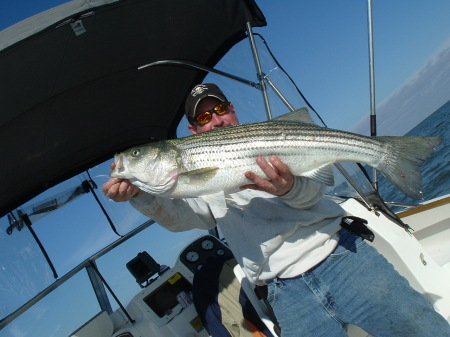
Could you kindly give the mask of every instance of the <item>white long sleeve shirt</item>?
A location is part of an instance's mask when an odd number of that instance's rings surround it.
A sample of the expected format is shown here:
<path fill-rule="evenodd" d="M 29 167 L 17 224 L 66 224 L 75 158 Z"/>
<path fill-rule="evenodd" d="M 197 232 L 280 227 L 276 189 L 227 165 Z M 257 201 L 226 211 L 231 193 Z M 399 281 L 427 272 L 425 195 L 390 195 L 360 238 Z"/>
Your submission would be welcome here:
<path fill-rule="evenodd" d="M 309 179 L 296 177 L 294 185 L 289 193 L 279 198 L 265 192 L 248 189 L 229 195 L 226 200 L 228 210 L 209 205 L 199 198 L 183 199 L 174 199 L 157 197 L 141 191 L 138 195 L 131 200 L 131 204 L 140 212 L 150 217 L 170 231 L 184 231 L 195 228 L 211 229 L 218 225 L 240 265 L 251 282 L 260 285 L 276 277 L 285 278 L 295 277 L 310 269 L 328 257 L 337 245 L 336 233 L 340 230 L 341 217 L 345 215 L 344 210 L 334 202 L 323 197 L 325 187 Z"/>

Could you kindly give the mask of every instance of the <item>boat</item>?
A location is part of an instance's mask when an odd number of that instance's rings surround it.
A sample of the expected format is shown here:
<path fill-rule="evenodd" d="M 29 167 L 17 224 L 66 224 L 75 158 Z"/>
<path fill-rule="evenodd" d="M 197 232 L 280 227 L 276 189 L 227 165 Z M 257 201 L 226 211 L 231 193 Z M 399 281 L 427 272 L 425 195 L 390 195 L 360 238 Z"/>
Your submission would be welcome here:
<path fill-rule="evenodd" d="M 209 74 L 246 88 L 260 96 L 269 119 L 274 98 L 289 110 L 298 108 L 299 100 L 312 109 L 299 91 L 295 98 L 288 97 L 263 69 L 258 41 L 252 29 L 267 25 L 264 15 L 253 0 L 193 0 L 189 1 L 105 0 L 75 0 L 34 16 L 0 32 L 0 105 L 2 109 L 0 140 L 3 155 L 1 183 L 0 224 L 2 267 L 0 274 L 0 336 L 69 336 L 73 337 L 208 336 L 192 300 L 194 280 L 209 257 L 232 258 L 232 253 L 218 231 L 177 234 L 176 244 L 173 236 L 158 229 L 153 221 L 131 211 L 129 206 L 109 203 L 97 188 L 105 181 L 109 164 L 114 153 L 141 143 L 177 137 L 177 128 L 183 116 L 183 106 L 186 93 Z M 399 212 L 393 212 L 380 197 L 358 164 L 337 165 L 336 172 L 343 180 L 328 194 L 352 215 L 366 219 L 375 236 L 373 244 L 419 292 L 425 294 L 440 314 L 450 321 L 450 194 Z M 254 59 L 257 79 L 249 79 L 214 68 L 229 51 L 242 43 L 249 45 L 250 58 Z M 259 299 L 240 268 L 236 266 L 232 271 L 262 321 L 275 337 L 276 333 L 273 317 L 264 302 Z M 365 332 L 354 326 L 348 326 L 348 336 L 368 336 Z M 175 259 L 166 263 L 168 252 L 175 252 Z M 220 13 L 221 25 L 213 13 Z"/>

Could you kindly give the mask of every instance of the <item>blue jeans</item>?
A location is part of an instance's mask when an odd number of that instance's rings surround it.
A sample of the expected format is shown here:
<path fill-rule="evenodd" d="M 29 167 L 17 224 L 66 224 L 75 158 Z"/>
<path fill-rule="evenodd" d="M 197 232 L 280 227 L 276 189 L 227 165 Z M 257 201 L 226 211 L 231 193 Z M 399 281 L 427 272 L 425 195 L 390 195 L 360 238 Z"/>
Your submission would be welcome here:
<path fill-rule="evenodd" d="M 346 324 L 353 324 L 359 326 L 372 336 L 437 337 L 450 336 L 450 326 L 446 320 L 436 312 L 426 298 L 409 286 L 407 280 L 398 274 L 390 263 L 372 247 L 366 244 L 364 240 L 345 229 L 341 229 L 339 243 L 334 252 L 322 263 L 297 277 L 288 279 L 275 279 L 268 284 L 268 301 L 272 307 L 281 329 L 282 337 L 314 336 L 341 337 L 346 336 Z"/>

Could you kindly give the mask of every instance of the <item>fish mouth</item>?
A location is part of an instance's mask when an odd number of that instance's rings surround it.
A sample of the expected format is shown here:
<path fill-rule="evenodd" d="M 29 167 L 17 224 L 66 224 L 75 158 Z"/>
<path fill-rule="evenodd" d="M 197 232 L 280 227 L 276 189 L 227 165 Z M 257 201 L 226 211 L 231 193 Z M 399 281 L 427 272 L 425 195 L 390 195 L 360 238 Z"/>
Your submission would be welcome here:
<path fill-rule="evenodd" d="M 120 154 L 115 154 L 114 159 L 115 164 L 115 168 L 110 171 L 110 176 L 113 177 L 117 177 L 126 171 L 126 165 L 128 164 L 128 160 L 122 154 L 118 153 Z"/>

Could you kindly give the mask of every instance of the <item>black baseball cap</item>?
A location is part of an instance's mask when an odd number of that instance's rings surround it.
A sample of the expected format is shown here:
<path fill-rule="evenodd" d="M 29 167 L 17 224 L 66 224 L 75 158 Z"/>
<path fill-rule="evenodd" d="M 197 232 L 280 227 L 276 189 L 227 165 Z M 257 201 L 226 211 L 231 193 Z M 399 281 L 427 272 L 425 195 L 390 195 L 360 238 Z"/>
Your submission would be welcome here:
<path fill-rule="evenodd" d="M 197 85 L 192 89 L 187 98 L 185 104 L 185 114 L 187 118 L 190 123 L 194 120 L 197 106 L 201 100 L 207 97 L 212 97 L 217 99 L 223 102 L 227 102 L 227 98 L 223 93 L 218 86 L 212 83 L 207 83 L 205 84 L 201 84 Z"/>

